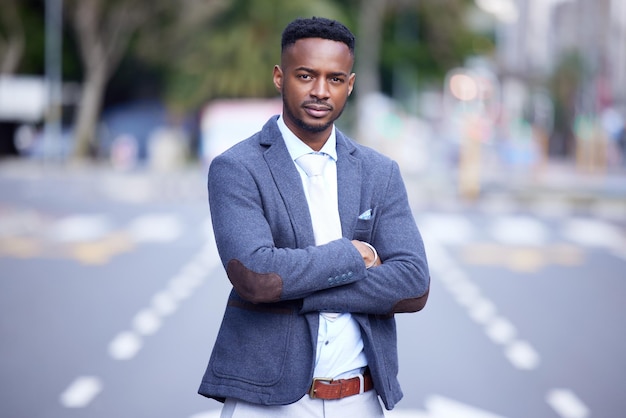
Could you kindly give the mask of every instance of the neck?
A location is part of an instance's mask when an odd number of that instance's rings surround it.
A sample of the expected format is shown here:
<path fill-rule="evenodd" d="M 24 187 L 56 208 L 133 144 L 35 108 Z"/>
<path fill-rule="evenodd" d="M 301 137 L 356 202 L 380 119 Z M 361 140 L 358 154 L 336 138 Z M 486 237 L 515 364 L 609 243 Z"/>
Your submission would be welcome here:
<path fill-rule="evenodd" d="M 319 151 L 325 145 L 329 138 L 331 134 L 332 130 L 332 125 L 322 131 L 318 132 L 312 132 L 297 125 L 295 125 L 288 120 L 284 119 L 286 125 L 296 136 L 299 139 L 308 146 L 315 151 Z"/>

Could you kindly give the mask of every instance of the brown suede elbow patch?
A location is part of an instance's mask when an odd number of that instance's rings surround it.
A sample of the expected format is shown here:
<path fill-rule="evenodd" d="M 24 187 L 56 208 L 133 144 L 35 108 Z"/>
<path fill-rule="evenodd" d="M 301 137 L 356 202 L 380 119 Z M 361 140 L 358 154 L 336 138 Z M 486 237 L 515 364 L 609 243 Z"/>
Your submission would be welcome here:
<path fill-rule="evenodd" d="M 243 299 L 253 303 L 262 303 L 275 302 L 279 300 L 282 290 L 282 279 L 277 273 L 257 273 L 247 268 L 238 259 L 233 259 L 228 262 L 226 271 L 227 275 L 235 290 L 239 295 Z"/>
<path fill-rule="evenodd" d="M 404 299 L 395 304 L 393 308 L 392 313 L 406 313 L 417 312 L 423 309 L 426 304 L 428 298 L 429 292 L 429 287 L 424 294 L 420 297 L 407 299 Z"/>

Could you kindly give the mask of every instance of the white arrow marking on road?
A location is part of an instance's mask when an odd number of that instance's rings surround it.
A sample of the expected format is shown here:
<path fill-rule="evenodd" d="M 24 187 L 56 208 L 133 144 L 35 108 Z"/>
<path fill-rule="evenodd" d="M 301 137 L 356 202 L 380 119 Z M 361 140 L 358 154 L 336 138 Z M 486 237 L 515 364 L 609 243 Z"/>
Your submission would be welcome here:
<path fill-rule="evenodd" d="M 589 410 L 583 403 L 571 390 L 565 389 L 553 389 L 547 395 L 546 400 L 551 407 L 563 418 L 587 418 L 590 414 Z"/>
<path fill-rule="evenodd" d="M 82 408 L 88 405 L 102 389 L 102 384 L 99 378 L 87 376 L 83 376 L 76 379 L 60 396 L 60 401 L 63 406 L 67 408 Z"/>

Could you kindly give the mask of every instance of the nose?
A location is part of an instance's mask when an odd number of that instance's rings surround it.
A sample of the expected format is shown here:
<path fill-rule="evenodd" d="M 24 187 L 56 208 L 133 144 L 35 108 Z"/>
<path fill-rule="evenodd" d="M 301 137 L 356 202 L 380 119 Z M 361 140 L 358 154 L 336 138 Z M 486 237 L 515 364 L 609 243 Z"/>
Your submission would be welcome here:
<path fill-rule="evenodd" d="M 321 77 L 315 80 L 310 95 L 318 99 L 328 99 L 330 95 L 328 87 L 328 81 Z"/>

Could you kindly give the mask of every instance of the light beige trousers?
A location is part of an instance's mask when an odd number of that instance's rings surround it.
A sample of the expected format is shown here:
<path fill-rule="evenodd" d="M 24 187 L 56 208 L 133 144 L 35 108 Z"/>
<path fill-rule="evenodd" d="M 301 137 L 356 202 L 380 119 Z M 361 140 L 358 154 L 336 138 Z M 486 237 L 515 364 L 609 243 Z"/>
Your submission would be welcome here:
<path fill-rule="evenodd" d="M 384 418 L 384 414 L 375 389 L 364 393 L 337 400 L 330 400 L 312 399 L 308 394 L 293 404 L 277 406 L 264 406 L 227 398 L 221 413 L 221 418 L 345 418 L 349 417 L 370 418 Z"/>

